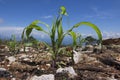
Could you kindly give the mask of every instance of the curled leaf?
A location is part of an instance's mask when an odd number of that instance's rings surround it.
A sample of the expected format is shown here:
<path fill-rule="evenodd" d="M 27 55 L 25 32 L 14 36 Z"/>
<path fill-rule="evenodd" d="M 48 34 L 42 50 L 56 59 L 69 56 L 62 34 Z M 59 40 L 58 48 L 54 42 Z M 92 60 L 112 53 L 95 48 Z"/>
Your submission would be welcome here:
<path fill-rule="evenodd" d="M 61 10 L 60 14 L 64 15 L 68 15 L 66 11 L 66 8 L 63 6 L 61 6 L 60 9 Z"/>

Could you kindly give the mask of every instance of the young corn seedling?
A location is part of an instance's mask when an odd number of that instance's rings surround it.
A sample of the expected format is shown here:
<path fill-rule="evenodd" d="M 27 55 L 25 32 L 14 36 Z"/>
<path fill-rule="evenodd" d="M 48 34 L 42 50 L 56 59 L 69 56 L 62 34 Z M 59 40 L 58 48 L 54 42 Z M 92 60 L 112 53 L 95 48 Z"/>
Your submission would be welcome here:
<path fill-rule="evenodd" d="M 76 46 L 82 47 L 85 43 L 86 42 L 85 37 L 84 39 L 80 33 L 77 33 L 77 43 L 78 45 Z"/>
<path fill-rule="evenodd" d="M 51 27 L 45 23 L 37 20 L 33 22 L 27 27 L 23 30 L 22 37 L 23 40 L 25 37 L 24 35 L 26 35 L 27 38 L 29 38 L 29 36 L 33 29 L 35 29 L 39 31 L 41 31 L 49 35 L 50 39 L 51 39 L 52 47 L 51 47 L 48 45 L 47 45 L 51 51 L 53 60 L 54 62 L 53 63 L 53 67 L 54 65 L 56 60 L 59 52 L 60 52 L 60 48 L 63 40 L 66 34 L 63 32 L 62 21 L 63 15 L 67 15 L 67 14 L 66 10 L 64 6 L 63 5 L 60 9 L 60 12 L 58 16 L 54 22 L 52 23 L 52 27 Z M 48 28 L 48 31 L 46 31 L 40 26 L 38 26 L 38 23 L 43 24 Z M 56 35 L 57 33 L 57 37 Z"/>
<path fill-rule="evenodd" d="M 17 44 L 15 35 L 13 35 L 12 34 L 11 39 L 8 43 L 8 45 L 10 52 L 13 52 L 11 53 L 15 54 L 17 50 L 16 49 Z"/>
<path fill-rule="evenodd" d="M 61 47 L 64 37 L 69 34 L 69 36 L 70 34 L 73 40 L 73 47 L 75 47 L 77 43 L 76 41 L 77 37 L 75 32 L 71 31 L 75 28 L 77 28 L 82 25 L 86 25 L 91 27 L 97 32 L 100 42 L 101 45 L 102 41 L 102 36 L 100 31 L 97 26 L 89 22 L 80 22 L 76 24 L 68 30 L 65 32 L 63 32 L 62 20 L 64 15 L 66 16 L 67 14 L 66 9 L 63 5 L 62 7 L 61 5 L 59 14 L 58 16 L 52 24 L 52 27 L 51 27 L 47 24 L 38 20 L 36 20 L 30 24 L 30 25 L 25 28 L 24 29 L 22 34 L 22 38 L 23 40 L 26 36 L 28 38 L 33 29 L 35 29 L 39 31 L 41 31 L 49 35 L 50 39 L 51 39 L 52 47 L 51 47 L 48 45 L 47 45 L 51 51 L 53 60 L 53 67 L 54 67 L 56 63 L 55 63 L 57 59 L 58 55 L 60 51 L 61 49 L 62 51 Z M 40 26 L 37 24 L 44 24 L 48 29 L 48 31 L 45 30 Z"/>

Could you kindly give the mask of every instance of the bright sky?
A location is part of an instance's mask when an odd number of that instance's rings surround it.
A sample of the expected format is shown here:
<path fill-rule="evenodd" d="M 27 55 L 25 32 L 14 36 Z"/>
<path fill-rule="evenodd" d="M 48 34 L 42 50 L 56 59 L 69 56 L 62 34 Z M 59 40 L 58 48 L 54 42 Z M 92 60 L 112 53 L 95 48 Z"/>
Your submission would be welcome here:
<path fill-rule="evenodd" d="M 120 0 L 0 0 L 0 36 L 3 36 L 3 32 L 5 34 L 9 34 L 13 32 L 13 34 L 16 34 L 21 33 L 23 27 L 25 27 L 35 20 L 40 20 L 45 22 L 51 25 L 51 23 L 53 19 L 58 13 L 59 7 L 61 6 L 65 6 L 67 10 L 69 16 L 68 17 L 64 17 L 64 23 L 63 25 L 65 30 L 77 23 L 83 21 L 88 21 L 93 23 L 97 25 L 100 29 L 104 35 L 102 36 L 113 37 L 111 36 L 116 36 L 120 37 Z M 82 27 L 76 30 L 84 34 L 94 34 L 94 32 L 91 28 L 87 27 Z M 19 31 L 21 32 L 18 32 Z"/>

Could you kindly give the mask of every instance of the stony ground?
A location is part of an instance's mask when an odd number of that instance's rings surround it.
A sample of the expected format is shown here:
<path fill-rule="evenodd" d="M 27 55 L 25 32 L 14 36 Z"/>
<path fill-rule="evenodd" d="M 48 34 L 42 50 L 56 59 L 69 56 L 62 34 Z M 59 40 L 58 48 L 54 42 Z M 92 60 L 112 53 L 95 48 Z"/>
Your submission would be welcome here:
<path fill-rule="evenodd" d="M 79 61 L 74 64 L 72 64 L 72 62 L 71 57 L 65 55 L 59 56 L 58 61 L 55 63 L 59 64 L 54 68 L 52 68 L 52 63 L 51 54 L 47 51 L 39 52 L 41 53 L 35 52 L 30 52 L 24 53 L 22 52 L 18 54 L 14 55 L 11 56 L 8 52 L 0 52 L 0 80 L 42 80 L 40 77 L 40 76 L 49 74 L 52 78 L 48 79 L 43 79 L 45 80 L 120 80 L 120 38 L 116 39 L 112 39 L 104 40 L 103 43 L 103 48 L 102 52 L 101 52 L 94 50 L 92 52 L 90 51 L 78 51 L 78 53 L 82 53 L 79 57 Z M 60 68 L 61 67 L 63 68 Z"/>

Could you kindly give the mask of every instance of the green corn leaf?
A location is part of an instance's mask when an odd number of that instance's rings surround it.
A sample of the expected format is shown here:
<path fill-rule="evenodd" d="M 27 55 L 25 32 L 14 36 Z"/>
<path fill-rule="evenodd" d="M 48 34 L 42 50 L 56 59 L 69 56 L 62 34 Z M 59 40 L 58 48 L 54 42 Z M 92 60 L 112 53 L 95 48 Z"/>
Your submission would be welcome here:
<path fill-rule="evenodd" d="M 50 33 L 50 26 L 44 22 L 40 21 L 39 22 L 39 23 L 45 25 L 48 29 Z"/>
<path fill-rule="evenodd" d="M 58 28 L 58 31 L 61 36 L 63 33 L 62 21 L 61 19 L 60 24 Z"/>
<path fill-rule="evenodd" d="M 42 28 L 42 27 L 35 25 L 30 25 L 30 28 L 32 28 L 39 31 L 44 31 Z"/>
<path fill-rule="evenodd" d="M 38 20 L 36 20 L 31 23 L 32 25 L 36 25 L 41 21 Z"/>
<path fill-rule="evenodd" d="M 68 15 L 66 11 L 66 8 L 63 6 L 61 6 L 60 9 L 61 10 L 60 14 L 64 15 Z"/>
<path fill-rule="evenodd" d="M 59 32 L 58 39 L 58 46 L 59 48 L 62 42 L 64 37 L 63 34 L 63 29 L 61 24 L 58 28 L 58 34 Z"/>
<path fill-rule="evenodd" d="M 73 40 L 73 46 L 75 47 L 77 45 L 77 41 L 75 40 L 77 40 L 77 36 L 75 32 L 72 31 L 68 33 L 71 35 L 71 36 Z"/>
<path fill-rule="evenodd" d="M 55 49 L 55 36 L 56 30 L 56 26 L 53 21 L 52 28 L 50 34 L 51 41 L 53 49 L 54 47 Z"/>
<path fill-rule="evenodd" d="M 61 24 L 58 28 L 58 37 L 61 41 L 61 39 L 63 35 L 63 29 Z"/>
<path fill-rule="evenodd" d="M 76 28 L 80 27 L 78 26 L 84 25 L 88 26 L 94 29 L 96 32 L 100 41 L 101 44 L 102 42 L 102 36 L 101 32 L 98 27 L 94 24 L 93 24 L 90 22 L 80 22 L 76 24 L 69 30 L 68 31 L 74 30 L 72 29 Z"/>
<path fill-rule="evenodd" d="M 48 28 L 49 28 L 51 27 L 47 24 L 41 21 L 37 20 L 33 21 L 31 24 L 31 28 L 35 28 L 37 30 L 42 31 L 43 30 L 42 27 L 38 26 L 38 24 L 42 24 L 46 26 Z"/>
<path fill-rule="evenodd" d="M 36 29 L 36 30 L 45 32 L 40 25 L 39 27 L 38 24 L 39 23 L 43 24 L 48 27 L 48 26 L 50 26 L 45 23 L 38 20 L 36 20 L 32 22 L 27 28 L 28 29 L 32 29 L 30 28 L 35 29 Z"/>
<path fill-rule="evenodd" d="M 21 36 L 22 40 L 26 37 L 25 36 L 24 37 L 26 28 L 24 28 Z"/>
<path fill-rule="evenodd" d="M 51 31 L 51 35 L 52 39 L 55 39 L 56 27 L 57 26 L 53 23 Z"/>
<path fill-rule="evenodd" d="M 24 36 L 24 32 L 26 31 L 26 37 L 28 38 L 32 31 L 35 25 L 36 25 L 40 22 L 37 20 L 34 21 L 28 26 L 23 30 L 23 32 L 22 36 Z"/>
<path fill-rule="evenodd" d="M 27 29 L 26 27 L 26 37 L 28 38 L 31 33 L 33 28 L 28 27 Z"/>
<path fill-rule="evenodd" d="M 63 36 L 63 32 L 62 21 L 62 17 L 61 15 L 58 19 L 57 17 L 56 23 L 57 29 L 58 39 L 56 40 L 57 44 L 58 49 L 60 47 L 64 37 Z"/>
<path fill-rule="evenodd" d="M 63 33 L 62 22 L 62 16 L 58 21 L 57 26 L 58 38 L 60 38 Z"/>
<path fill-rule="evenodd" d="M 39 23 L 46 25 L 48 28 L 48 25 L 47 24 L 37 20 L 34 21 L 27 27 L 23 30 L 22 37 L 23 39 L 24 35 L 25 31 L 26 31 L 26 37 L 28 38 L 31 33 L 33 29 L 44 32 L 48 34 L 50 34 L 41 28 L 43 27 L 36 25 Z"/>

